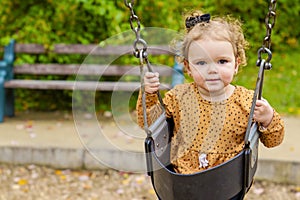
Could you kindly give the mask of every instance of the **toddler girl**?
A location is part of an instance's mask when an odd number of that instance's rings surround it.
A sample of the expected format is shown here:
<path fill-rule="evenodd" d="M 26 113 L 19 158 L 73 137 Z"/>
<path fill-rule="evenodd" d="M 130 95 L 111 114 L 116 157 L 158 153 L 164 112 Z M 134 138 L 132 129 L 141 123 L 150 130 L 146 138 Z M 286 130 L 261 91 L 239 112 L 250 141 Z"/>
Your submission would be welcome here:
<path fill-rule="evenodd" d="M 171 151 L 170 159 L 175 171 L 179 173 L 189 174 L 213 167 L 222 163 L 232 158 L 242 151 L 244 144 L 244 139 L 254 91 L 231 83 L 240 66 L 246 64 L 245 49 L 247 45 L 242 31 L 240 21 L 226 17 L 216 17 L 211 19 L 210 15 L 199 12 L 194 12 L 185 20 L 186 30 L 181 49 L 181 59 L 189 76 L 193 79 L 193 82 L 178 85 L 166 93 L 163 101 L 165 105 L 167 118 L 172 118 L 174 122 L 174 132 L 171 141 Z M 267 147 L 273 147 L 278 145 L 282 142 L 284 135 L 284 125 L 279 115 L 270 105 L 266 100 L 257 100 L 254 113 L 254 120 L 260 124 L 260 141 Z M 160 109 L 156 93 L 159 87 L 159 74 L 147 72 L 144 77 L 148 123 L 151 124 Z M 141 98 L 141 93 L 137 102 L 138 120 L 139 125 L 143 128 L 143 114 Z"/>

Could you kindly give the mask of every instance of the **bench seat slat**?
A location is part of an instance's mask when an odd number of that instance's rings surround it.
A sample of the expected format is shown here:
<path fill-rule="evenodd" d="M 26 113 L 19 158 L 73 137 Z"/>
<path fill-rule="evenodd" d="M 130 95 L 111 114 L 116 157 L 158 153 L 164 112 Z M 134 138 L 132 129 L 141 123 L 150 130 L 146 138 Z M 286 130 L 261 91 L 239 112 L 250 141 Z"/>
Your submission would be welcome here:
<path fill-rule="evenodd" d="M 15 46 L 15 52 L 17 53 L 40 54 L 45 54 L 49 52 L 50 52 L 58 54 L 74 54 L 89 55 L 87 54 L 103 56 L 110 55 L 115 55 L 132 54 L 133 50 L 133 49 L 132 45 L 117 45 L 119 46 L 108 45 L 104 47 L 102 47 L 96 44 L 91 44 L 87 45 L 81 44 L 55 44 L 53 50 L 49 50 L 49 49 L 40 44 L 21 44 L 17 43 Z M 152 55 L 173 55 L 175 54 L 170 51 L 170 49 L 168 45 L 153 45 L 148 47 L 147 52 Z"/>
<path fill-rule="evenodd" d="M 101 47 L 97 45 L 92 45 L 72 44 L 56 44 L 54 48 L 54 52 L 60 54 L 87 54 L 103 56 L 108 55 L 115 55 L 132 54 L 133 50 L 133 49 L 132 45 L 120 45 L 116 46 L 110 45 L 103 47 Z M 153 45 L 148 47 L 147 52 L 152 55 L 171 55 L 173 54 L 170 50 L 169 46 L 167 45 Z"/>
<path fill-rule="evenodd" d="M 42 54 L 46 53 L 46 51 L 43 45 L 41 44 L 15 44 L 15 53 L 20 53 L 37 54 Z"/>
<path fill-rule="evenodd" d="M 105 82 L 83 81 L 75 81 L 53 80 L 49 81 L 45 80 L 18 80 L 14 79 L 16 80 L 11 80 L 4 83 L 5 88 L 17 88 L 38 89 L 69 90 L 75 90 L 106 91 L 112 91 L 116 90 L 123 91 L 135 91 L 139 90 L 140 86 L 140 82 Z M 170 85 L 166 84 L 162 84 L 161 88 L 163 89 L 170 88 Z"/>
<path fill-rule="evenodd" d="M 103 55 L 115 55 L 132 54 L 133 50 L 133 49 L 132 45 L 117 45 L 119 46 L 108 45 L 104 47 L 102 47 L 98 45 L 92 45 L 72 44 L 56 44 L 54 48 L 54 52 L 60 54 L 78 54 Z M 148 47 L 147 52 L 152 55 L 171 55 L 173 54 L 170 50 L 169 46 L 167 45 L 154 45 Z"/>
<path fill-rule="evenodd" d="M 21 74 L 44 75 L 95 75 L 118 76 L 125 75 L 123 74 L 129 75 L 133 75 L 140 76 L 140 71 L 139 67 L 128 66 L 108 65 L 110 66 L 105 65 L 87 64 L 82 65 L 78 64 L 56 64 L 32 64 L 16 65 L 14 68 L 14 74 Z M 159 72 L 161 76 L 172 76 L 172 68 L 165 66 L 153 66 L 155 71 Z"/>

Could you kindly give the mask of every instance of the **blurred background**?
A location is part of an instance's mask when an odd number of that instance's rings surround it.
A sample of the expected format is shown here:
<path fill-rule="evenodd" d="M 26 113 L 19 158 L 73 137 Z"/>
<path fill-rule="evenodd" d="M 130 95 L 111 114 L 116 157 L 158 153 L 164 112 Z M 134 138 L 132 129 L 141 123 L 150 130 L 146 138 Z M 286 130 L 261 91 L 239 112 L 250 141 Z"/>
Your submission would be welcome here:
<path fill-rule="evenodd" d="M 122 0 L 29 0 L 25 1 L 17 0 L 1 0 L 0 7 L 0 46 L 6 45 L 12 37 L 19 43 L 32 43 L 43 44 L 45 48 L 51 50 L 54 44 L 60 43 L 73 44 L 97 44 L 114 35 L 130 30 L 128 21 L 130 13 Z M 257 51 L 261 46 L 266 33 L 265 22 L 265 16 L 268 11 L 269 1 L 265 0 L 248 1 L 238 0 L 229 1 L 225 0 L 193 0 L 185 1 L 169 0 L 159 1 L 151 0 L 143 1 L 135 1 L 134 9 L 144 27 L 156 27 L 172 29 L 179 32 L 183 27 L 183 13 L 195 9 L 200 9 L 213 15 L 221 15 L 228 14 L 238 18 L 243 22 L 246 38 L 251 44 L 248 54 L 248 66 L 244 67 L 236 78 L 235 83 L 243 85 L 249 88 L 254 88 L 257 71 L 255 65 L 257 57 Z M 264 91 L 264 96 L 281 114 L 294 115 L 300 114 L 300 100 L 299 67 L 300 55 L 299 40 L 300 28 L 298 19 L 300 11 L 300 1 L 279 0 L 277 4 L 276 12 L 277 14 L 276 23 L 272 33 L 273 70 L 266 72 Z M 36 110 L 40 111 L 71 110 L 72 91 L 28 90 L 16 89 L 16 111 Z M 50 53 L 46 55 L 23 55 L 17 56 L 15 63 L 62 63 L 79 62 L 84 60 L 84 56 L 62 56 L 58 57 Z M 102 103 L 95 108 L 100 112 L 108 111 L 111 109 L 109 104 Z M 109 103 L 110 93 L 101 92 L 97 98 L 106 98 Z M 61 77 L 51 76 L 41 77 L 45 79 L 57 79 Z M 134 97 L 131 109 L 135 108 Z M 70 80 L 75 77 L 62 77 Z M 128 59 L 123 62 L 129 63 Z"/>
<path fill-rule="evenodd" d="M 1 140 L 0 156 L 2 161 L 8 157 L 9 164 L 0 164 L 0 199 L 100 199 L 104 200 L 117 199 L 131 200 L 144 199 L 155 199 L 155 193 L 152 188 L 149 178 L 144 174 L 134 174 L 111 170 L 82 169 L 83 166 L 87 168 L 94 166 L 85 160 L 92 160 L 78 139 L 71 113 L 72 109 L 72 91 L 66 90 L 43 90 L 15 89 L 16 100 L 15 105 L 16 111 L 20 113 L 14 118 L 9 118 L 0 126 Z M 11 39 L 15 39 L 16 43 L 24 44 L 31 43 L 43 45 L 48 53 L 41 55 L 18 55 L 14 64 L 33 63 L 56 63 L 63 64 L 84 62 L 85 55 L 57 55 L 52 53 L 55 44 L 98 44 L 121 33 L 131 31 L 129 23 L 130 12 L 121 0 L 0 0 L 0 61 L 3 53 L 3 46 L 8 44 Z M 278 0 L 276 11 L 276 23 L 272 33 L 272 48 L 273 56 L 272 63 L 273 67 L 271 71 L 266 70 L 263 95 L 279 113 L 288 118 L 287 122 L 289 137 L 279 149 L 262 153 L 264 158 L 274 158 L 278 161 L 272 164 L 267 161 L 261 163 L 263 167 L 260 174 L 272 182 L 256 181 L 245 199 L 261 199 L 296 200 L 300 199 L 299 174 L 299 138 L 298 134 L 300 107 L 300 86 L 299 82 L 300 64 L 300 50 L 299 46 L 300 30 L 299 16 L 300 12 L 300 0 Z M 183 17 L 185 12 L 200 9 L 213 15 L 230 15 L 241 20 L 246 38 L 250 44 L 250 48 L 247 53 L 248 65 L 242 68 L 234 80 L 235 84 L 243 85 L 248 88 L 254 88 L 258 70 L 256 66 L 257 50 L 261 47 L 266 34 L 265 17 L 268 11 L 269 1 L 265 0 L 246 1 L 242 0 L 191 0 L 187 1 L 171 0 L 135 0 L 134 9 L 140 20 L 143 28 L 154 27 L 170 29 L 180 31 L 184 28 Z M 118 140 L 125 135 L 111 121 L 111 92 L 97 92 L 96 98 L 96 112 L 103 114 L 101 128 L 106 129 L 113 141 Z M 35 78 L 50 80 L 62 79 L 75 80 L 74 76 L 43 75 Z M 166 58 L 171 68 L 174 64 L 174 60 L 169 57 L 158 57 L 152 56 L 151 61 L 159 63 Z M 116 61 L 128 65 L 137 61 L 133 56 L 128 56 Z M 134 112 L 137 94 L 133 94 L 129 106 L 129 110 Z M 135 147 L 134 141 L 127 137 L 124 141 L 128 146 Z M 84 120 L 80 125 L 88 132 L 90 126 Z M 143 151 L 143 146 L 138 143 L 140 151 Z M 36 75 L 21 75 L 29 78 Z M 92 115 L 85 115 L 87 121 Z M 35 165 L 32 160 L 44 166 Z M 40 113 L 33 116 L 31 112 Z M 87 103 L 82 98 L 82 104 Z"/>

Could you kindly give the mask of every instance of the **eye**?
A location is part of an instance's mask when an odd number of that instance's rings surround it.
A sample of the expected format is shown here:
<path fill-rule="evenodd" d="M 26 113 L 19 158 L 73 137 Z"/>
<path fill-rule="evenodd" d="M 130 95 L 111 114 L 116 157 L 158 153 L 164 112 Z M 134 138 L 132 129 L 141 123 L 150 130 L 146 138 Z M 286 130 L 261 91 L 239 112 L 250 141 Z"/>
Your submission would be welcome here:
<path fill-rule="evenodd" d="M 220 64 L 227 64 L 229 61 L 225 59 L 221 59 L 217 62 Z"/>
<path fill-rule="evenodd" d="M 203 65 L 207 64 L 206 61 L 200 61 L 196 62 L 196 65 Z"/>

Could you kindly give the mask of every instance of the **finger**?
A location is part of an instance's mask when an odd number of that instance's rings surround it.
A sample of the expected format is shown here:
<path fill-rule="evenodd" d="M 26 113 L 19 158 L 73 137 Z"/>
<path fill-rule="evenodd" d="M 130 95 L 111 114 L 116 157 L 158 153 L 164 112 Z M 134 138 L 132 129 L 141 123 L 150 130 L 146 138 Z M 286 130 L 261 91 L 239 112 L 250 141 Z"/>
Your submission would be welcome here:
<path fill-rule="evenodd" d="M 145 91 L 149 93 L 152 93 L 157 92 L 159 87 L 158 86 L 154 87 L 151 87 L 149 86 L 145 88 Z"/>
<path fill-rule="evenodd" d="M 153 77 L 147 80 L 149 80 L 149 83 L 155 84 L 159 84 L 159 78 L 157 77 Z"/>
<path fill-rule="evenodd" d="M 257 116 L 255 117 L 259 117 L 261 114 L 263 110 L 263 108 L 261 107 L 255 107 L 254 112 L 253 114 Z"/>
<path fill-rule="evenodd" d="M 267 100 L 263 99 L 259 100 L 257 100 L 256 103 L 257 106 L 270 106 L 270 105 Z"/>
<path fill-rule="evenodd" d="M 256 121 L 257 121 L 256 116 L 257 115 L 253 114 L 253 120 Z"/>
<path fill-rule="evenodd" d="M 261 115 L 257 114 L 253 114 L 253 117 L 254 121 L 259 122 L 260 121 L 260 117 L 259 116 Z"/>
<path fill-rule="evenodd" d="M 261 109 L 261 106 L 255 106 L 254 111 L 254 112 L 258 113 L 257 112 L 261 111 L 262 107 Z"/>
<path fill-rule="evenodd" d="M 255 115 L 255 117 L 260 113 L 256 110 L 254 110 L 253 114 L 253 118 Z"/>
<path fill-rule="evenodd" d="M 260 107 L 264 105 L 264 102 L 261 100 L 257 100 L 256 103 L 256 107 Z"/>
<path fill-rule="evenodd" d="M 152 84 L 156 84 L 160 82 L 159 78 L 155 77 L 150 78 L 148 79 L 148 83 Z"/>
<path fill-rule="evenodd" d="M 158 91 L 157 89 L 150 89 L 145 92 L 150 93 L 152 94 Z"/>
<path fill-rule="evenodd" d="M 269 103 L 266 99 L 263 98 L 260 100 L 266 103 L 269 104 Z"/>
<path fill-rule="evenodd" d="M 146 72 L 144 76 L 146 79 L 150 79 L 150 78 L 154 77 L 154 73 L 150 72 Z"/>
<path fill-rule="evenodd" d="M 154 88 L 158 88 L 160 85 L 160 83 L 158 82 L 153 83 L 149 84 L 149 87 Z"/>
<path fill-rule="evenodd" d="M 154 77 L 146 77 L 145 75 L 144 80 L 145 84 L 150 84 L 156 82 L 158 82 L 158 79 Z"/>
<path fill-rule="evenodd" d="M 254 108 L 254 112 L 257 113 L 259 110 L 260 112 L 261 106 L 262 105 L 257 104 L 256 104 Z"/>
<path fill-rule="evenodd" d="M 145 77 L 149 78 L 158 77 L 159 77 L 159 73 L 155 72 L 156 73 L 150 72 L 146 72 L 145 75 Z"/>
<path fill-rule="evenodd" d="M 149 91 L 152 90 L 150 91 L 155 90 L 157 91 L 158 90 L 160 85 L 159 81 L 153 82 L 148 81 L 150 82 L 148 82 L 145 81 L 144 85 L 145 83 L 145 88 L 147 92 L 151 92 Z"/>
<path fill-rule="evenodd" d="M 145 82 L 153 83 L 158 82 L 159 82 L 159 74 L 157 73 L 147 72 L 147 74 L 145 74 Z"/>
<path fill-rule="evenodd" d="M 154 84 L 147 83 L 149 84 L 145 84 L 145 88 L 146 90 L 151 89 L 157 90 L 158 89 L 160 85 L 156 83 Z"/>

